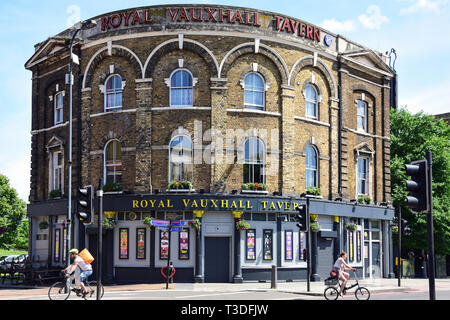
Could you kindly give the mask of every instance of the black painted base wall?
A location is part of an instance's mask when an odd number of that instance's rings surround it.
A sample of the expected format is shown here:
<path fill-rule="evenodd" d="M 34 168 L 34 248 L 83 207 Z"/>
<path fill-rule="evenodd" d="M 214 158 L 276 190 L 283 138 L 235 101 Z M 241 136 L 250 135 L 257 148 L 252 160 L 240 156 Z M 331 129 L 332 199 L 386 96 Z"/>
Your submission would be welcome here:
<path fill-rule="evenodd" d="M 162 276 L 161 272 L 161 268 L 149 268 L 115 267 L 115 282 L 118 284 L 127 284 L 150 283 L 166 283 L 166 278 Z M 194 283 L 194 268 L 177 268 L 173 280 L 174 283 Z"/>
<path fill-rule="evenodd" d="M 306 268 L 277 268 L 277 279 L 280 281 L 289 281 L 306 280 L 306 274 L 307 276 Z M 271 280 L 272 269 L 246 269 L 242 268 L 242 273 L 244 281 L 265 281 L 270 282 Z"/>

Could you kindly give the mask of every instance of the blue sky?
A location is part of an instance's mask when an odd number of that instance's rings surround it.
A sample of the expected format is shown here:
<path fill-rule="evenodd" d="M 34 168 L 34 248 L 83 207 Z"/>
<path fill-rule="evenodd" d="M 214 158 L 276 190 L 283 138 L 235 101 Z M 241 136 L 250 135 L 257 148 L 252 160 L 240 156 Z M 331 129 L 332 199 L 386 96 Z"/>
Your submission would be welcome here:
<path fill-rule="evenodd" d="M 12 186 L 18 191 L 20 197 L 28 202 L 30 174 L 31 131 L 31 72 L 24 69 L 24 65 L 34 52 L 34 45 L 62 31 L 76 22 L 115 10 L 149 5 L 185 3 L 198 3 L 232 5 L 241 6 L 271 11 L 291 16 L 320 26 L 380 52 L 386 52 L 395 47 L 398 57 L 395 67 L 399 75 L 399 104 L 406 107 L 412 112 L 423 111 L 428 114 L 450 112 L 450 103 L 448 97 L 450 90 L 450 37 L 448 33 L 450 29 L 450 0 L 367 0 L 353 1 L 345 0 L 337 1 L 333 0 L 311 1 L 261 0 L 257 2 L 244 0 L 234 1 L 121 1 L 117 0 L 97 1 L 14 0 L 16 1 L 0 1 L 0 104 L 0 172 L 8 177 Z"/>

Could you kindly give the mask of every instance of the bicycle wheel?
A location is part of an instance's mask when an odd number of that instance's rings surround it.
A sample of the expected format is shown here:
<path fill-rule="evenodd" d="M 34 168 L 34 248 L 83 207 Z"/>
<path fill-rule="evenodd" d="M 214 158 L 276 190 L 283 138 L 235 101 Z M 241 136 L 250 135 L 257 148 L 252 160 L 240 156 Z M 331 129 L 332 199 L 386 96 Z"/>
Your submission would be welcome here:
<path fill-rule="evenodd" d="M 337 300 L 339 294 L 338 290 L 334 287 L 329 287 L 325 289 L 324 293 L 324 297 L 328 300 Z"/>
<path fill-rule="evenodd" d="M 367 288 L 363 287 L 359 287 L 355 292 L 355 297 L 359 300 L 369 300 L 370 298 L 370 292 Z"/>
<path fill-rule="evenodd" d="M 97 281 L 86 281 L 86 288 L 91 291 L 92 294 L 88 295 L 85 296 L 85 299 L 89 299 L 94 300 L 97 298 Z M 104 288 L 102 284 L 100 286 L 100 299 L 103 297 L 104 293 Z"/>
<path fill-rule="evenodd" d="M 66 282 L 65 281 L 63 282 L 57 282 L 52 285 L 49 289 L 48 294 L 49 299 L 52 300 L 67 300 L 70 295 L 71 291 L 71 290 L 67 288 Z"/>

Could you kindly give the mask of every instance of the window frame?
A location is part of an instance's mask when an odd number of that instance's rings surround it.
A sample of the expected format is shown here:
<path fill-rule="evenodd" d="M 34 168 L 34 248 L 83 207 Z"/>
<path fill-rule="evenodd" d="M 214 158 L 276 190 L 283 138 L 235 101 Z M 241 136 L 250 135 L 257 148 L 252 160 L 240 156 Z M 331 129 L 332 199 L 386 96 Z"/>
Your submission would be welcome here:
<path fill-rule="evenodd" d="M 256 110 L 265 111 L 266 107 L 266 97 L 265 93 L 266 89 L 266 84 L 265 80 L 263 76 L 257 72 L 250 72 L 245 75 L 243 83 L 245 84 L 243 85 L 244 91 L 244 109 L 251 109 Z M 262 83 L 262 91 L 247 88 L 246 78 L 250 76 L 251 75 L 255 75 L 261 79 Z M 252 104 L 246 103 L 246 93 L 248 92 L 257 93 L 261 93 L 262 95 L 262 105 Z"/>
<path fill-rule="evenodd" d="M 179 108 L 186 107 L 193 107 L 194 105 L 194 92 L 195 80 L 193 75 L 191 71 L 185 68 L 179 68 L 174 70 L 171 74 L 169 78 L 169 107 L 181 107 Z M 179 104 L 181 105 L 174 105 L 172 102 L 172 91 L 173 89 L 184 90 L 191 90 L 191 104 L 185 105 Z M 190 75 L 191 81 L 191 86 L 189 87 L 173 87 L 172 84 L 172 77 L 179 72 L 186 72 Z"/>
<path fill-rule="evenodd" d="M 64 92 L 62 91 L 58 92 L 54 95 L 54 125 L 57 125 L 63 123 L 64 119 Z M 61 99 L 60 101 L 61 103 L 59 107 L 58 103 L 58 97 L 61 96 Z M 60 119 L 58 122 L 57 117 L 58 119 L 57 115 L 60 115 Z"/>
<path fill-rule="evenodd" d="M 62 194 L 63 193 L 64 173 L 64 156 L 62 150 L 51 151 L 50 156 L 50 191 L 56 190 L 60 190 Z M 61 157 L 61 162 L 59 165 L 58 162 L 59 154 Z M 54 183 L 58 180 L 58 186 Z M 55 157 L 56 159 L 56 166 L 55 163 Z"/>
<path fill-rule="evenodd" d="M 256 165 L 260 165 L 261 166 L 260 173 L 261 171 L 262 181 L 257 183 L 260 183 L 265 184 L 266 182 L 266 177 L 265 173 L 266 165 L 266 146 L 263 140 L 262 140 L 258 137 L 248 137 L 244 142 L 244 152 L 243 171 L 245 170 L 245 165 L 249 165 L 251 167 Z M 247 161 L 246 146 L 247 142 L 251 143 L 249 142 L 252 140 L 256 140 L 257 142 L 256 147 L 260 143 L 263 149 L 262 151 L 263 159 L 259 160 L 262 162 L 254 161 Z M 252 183 L 256 182 L 254 174 L 255 170 L 252 170 L 253 174 L 250 173 L 251 170 L 249 168 L 249 173 L 252 177 L 254 181 L 250 181 L 251 179 L 247 182 L 248 183 Z M 244 172 L 243 173 L 243 183 L 246 183 L 246 182 Z M 249 145 L 249 153 L 251 148 L 250 146 L 252 145 Z M 248 159 L 249 157 L 250 159 L 250 153 L 249 155 Z"/>
<path fill-rule="evenodd" d="M 368 102 L 360 99 L 357 99 L 356 102 L 356 127 L 357 131 L 364 132 L 368 133 Z M 364 113 L 363 115 L 359 114 L 359 105 L 361 102 L 364 106 Z M 363 119 L 363 126 L 361 127 L 360 128 L 358 119 L 361 118 Z"/>
<path fill-rule="evenodd" d="M 318 109 L 319 99 L 319 95 L 318 91 L 315 86 L 311 83 L 307 83 L 304 90 L 305 108 L 305 117 L 311 119 L 318 120 L 319 118 Z M 309 100 L 306 93 L 308 87 L 310 87 L 314 90 L 315 96 L 315 100 Z M 312 103 L 314 106 L 314 111 L 315 115 L 312 115 L 308 114 L 308 110 L 307 105 L 308 103 Z"/>
<path fill-rule="evenodd" d="M 356 160 L 356 192 L 357 196 L 362 195 L 370 195 L 370 189 L 369 191 L 370 181 L 370 160 L 368 157 L 362 156 L 358 156 Z M 365 163 L 365 178 L 361 178 L 359 167 L 360 169 L 359 162 L 362 159 Z M 362 193 L 360 189 L 360 180 L 364 181 L 365 193 Z"/>
<path fill-rule="evenodd" d="M 311 187 L 319 187 L 319 155 L 318 151 L 316 147 L 312 145 L 308 145 L 305 150 L 305 186 L 306 188 Z M 314 153 L 316 161 L 315 162 L 315 168 L 309 168 L 308 165 L 308 150 L 312 150 Z M 308 186 L 308 182 L 307 175 L 308 171 L 314 171 L 314 185 L 310 186 Z"/>
<path fill-rule="evenodd" d="M 124 89 L 122 76 L 118 74 L 110 74 L 112 75 L 108 76 L 104 83 L 104 112 L 110 112 L 121 111 L 118 109 L 123 109 L 123 87 Z M 121 98 L 121 102 L 120 106 L 109 107 L 108 104 L 108 96 L 110 95 L 114 95 L 119 94 L 120 92 Z M 108 90 L 107 87 L 108 81 L 115 77 L 119 77 L 121 85 L 119 90 L 116 88 Z"/>
<path fill-rule="evenodd" d="M 103 157 L 103 168 L 104 172 L 103 176 L 104 180 L 104 184 L 108 184 L 108 177 L 107 173 L 108 173 L 107 167 L 115 167 L 118 165 L 117 158 L 117 150 L 115 147 L 113 150 L 113 159 L 114 163 L 108 165 L 107 162 L 107 151 L 109 144 L 113 142 L 117 142 L 119 145 L 121 150 L 121 154 L 122 156 L 120 160 L 120 166 L 124 165 L 123 164 L 122 158 L 123 158 L 122 150 L 122 146 L 121 142 L 117 139 L 110 139 L 106 144 L 104 148 Z M 116 184 L 118 183 L 116 178 L 118 174 L 116 174 L 116 170 L 114 170 L 114 178 L 112 183 Z M 120 170 L 120 176 L 122 176 L 122 170 Z"/>
<path fill-rule="evenodd" d="M 182 181 L 189 181 L 193 183 L 194 167 L 194 145 L 192 141 L 189 136 L 183 135 L 177 135 L 170 140 L 169 147 L 169 168 L 168 173 L 169 183 L 175 180 Z M 182 175 L 182 179 L 177 179 L 180 177 L 174 178 L 176 177 L 172 177 L 172 143 L 173 143 L 175 139 L 179 138 L 180 137 L 185 138 L 186 140 L 187 138 L 191 145 L 191 158 L 190 156 L 192 168 L 191 171 L 191 177 L 188 178 L 190 179 L 186 179 L 186 175 L 184 172 L 184 167 L 185 163 L 179 163 L 183 165 L 182 168 L 183 170 Z M 181 156 L 184 156 L 184 147 L 183 150 L 183 155 Z"/>

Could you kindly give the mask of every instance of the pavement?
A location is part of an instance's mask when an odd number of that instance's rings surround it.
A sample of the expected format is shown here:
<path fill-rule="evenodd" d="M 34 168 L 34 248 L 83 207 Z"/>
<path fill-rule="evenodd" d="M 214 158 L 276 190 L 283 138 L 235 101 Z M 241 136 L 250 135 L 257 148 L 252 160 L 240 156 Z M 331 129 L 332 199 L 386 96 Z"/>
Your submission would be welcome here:
<path fill-rule="evenodd" d="M 247 282 L 239 284 L 229 283 L 176 283 L 170 284 L 169 288 L 172 289 L 186 291 L 211 292 L 229 292 L 251 290 L 269 291 L 274 290 L 281 292 L 304 295 L 322 296 L 325 288 L 323 281 L 315 282 L 310 282 L 310 290 L 307 291 L 307 281 L 289 282 L 278 282 L 275 289 L 271 289 L 271 281 L 266 282 Z M 368 279 L 359 281 L 360 285 L 369 289 L 371 293 L 402 292 L 428 290 L 429 283 L 428 279 L 402 279 L 400 288 L 397 279 Z M 0 300 L 4 300 L 46 295 L 48 291 L 48 287 L 36 287 L 20 285 L 9 285 L 5 284 L 0 286 Z M 138 284 L 116 285 L 104 285 L 105 292 L 122 291 L 138 291 L 161 290 L 167 288 L 164 282 L 159 284 Z M 435 284 L 436 290 L 450 290 L 450 277 L 443 279 L 436 279 Z M 349 279 L 349 285 L 355 282 L 351 279 Z"/>

